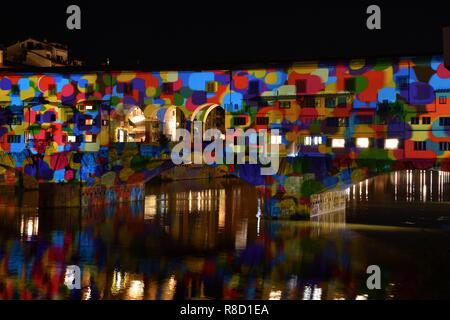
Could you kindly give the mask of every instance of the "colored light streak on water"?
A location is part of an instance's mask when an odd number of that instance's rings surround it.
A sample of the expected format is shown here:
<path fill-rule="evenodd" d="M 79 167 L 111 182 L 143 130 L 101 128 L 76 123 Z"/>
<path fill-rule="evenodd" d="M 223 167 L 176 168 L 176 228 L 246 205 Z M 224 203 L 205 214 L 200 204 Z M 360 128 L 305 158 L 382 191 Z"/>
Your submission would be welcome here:
<path fill-rule="evenodd" d="M 340 192 L 321 196 L 312 221 L 268 221 L 263 218 L 264 199 L 253 187 L 235 179 L 197 182 L 155 184 L 149 187 L 144 205 L 135 207 L 127 203 L 108 208 L 72 209 L 34 213 L 5 211 L 0 214 L 0 250 L 5 253 L 0 258 L 0 298 L 69 299 L 246 299 L 344 299 L 449 298 L 446 285 L 450 279 L 447 270 L 450 260 L 446 250 L 450 244 L 449 233 L 444 228 L 449 225 L 449 174 L 445 172 L 401 171 L 360 182 Z M 366 267 L 370 264 L 380 265 L 384 274 L 383 289 L 376 294 L 365 289 Z M 68 262 L 79 265 L 82 273 L 82 290 L 69 292 L 64 284 Z"/>

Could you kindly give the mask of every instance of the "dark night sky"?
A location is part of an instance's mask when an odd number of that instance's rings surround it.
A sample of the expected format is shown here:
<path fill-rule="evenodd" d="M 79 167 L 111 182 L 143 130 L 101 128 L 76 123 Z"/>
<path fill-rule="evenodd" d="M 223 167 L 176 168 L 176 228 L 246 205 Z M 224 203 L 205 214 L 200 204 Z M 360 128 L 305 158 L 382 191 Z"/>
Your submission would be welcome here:
<path fill-rule="evenodd" d="M 275 0 L 271 2 L 255 1 L 162 1 L 73 1 L 50 1 L 30 2 L 10 1 L 2 4 L 0 43 L 7 44 L 29 36 L 43 38 L 68 44 L 75 55 L 95 65 L 109 57 L 113 65 L 133 65 L 138 61 L 142 64 L 156 66 L 181 66 L 242 63 L 279 62 L 304 59 L 379 56 L 438 53 L 442 52 L 442 27 L 450 25 L 450 9 L 443 6 L 443 1 L 427 1 L 421 6 L 414 1 L 366 2 L 310 1 L 308 5 L 303 1 Z M 79 4 L 82 10 L 82 31 L 70 31 L 66 29 L 66 9 L 69 4 Z M 379 4 L 382 10 L 382 30 L 371 31 L 366 28 L 366 9 L 369 4 Z"/>

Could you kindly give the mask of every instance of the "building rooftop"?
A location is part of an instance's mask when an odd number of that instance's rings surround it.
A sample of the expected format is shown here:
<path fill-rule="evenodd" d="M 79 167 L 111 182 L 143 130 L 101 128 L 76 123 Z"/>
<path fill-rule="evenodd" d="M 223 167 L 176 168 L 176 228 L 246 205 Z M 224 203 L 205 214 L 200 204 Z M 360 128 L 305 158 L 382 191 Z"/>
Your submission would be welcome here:
<path fill-rule="evenodd" d="M 140 71 L 144 72 L 155 71 L 196 71 L 219 70 L 233 70 L 283 68 L 292 66 L 294 64 L 304 64 L 317 63 L 317 61 L 324 65 L 331 65 L 350 60 L 366 59 L 367 60 L 400 59 L 409 57 L 417 59 L 426 59 L 433 56 L 442 56 L 442 53 L 432 53 L 428 54 L 389 56 L 367 56 L 363 57 L 359 56 L 342 58 L 330 57 L 320 57 L 316 59 L 306 58 L 272 61 L 257 61 L 253 62 L 243 61 L 207 62 L 202 64 L 194 63 L 184 63 L 172 62 L 148 64 L 138 63 L 140 64 L 127 64 L 109 65 L 103 64 L 75 66 L 42 67 L 24 66 L 11 66 L 7 68 L 0 67 L 0 72 L 37 73 L 72 73 L 95 72 L 132 71 Z"/>

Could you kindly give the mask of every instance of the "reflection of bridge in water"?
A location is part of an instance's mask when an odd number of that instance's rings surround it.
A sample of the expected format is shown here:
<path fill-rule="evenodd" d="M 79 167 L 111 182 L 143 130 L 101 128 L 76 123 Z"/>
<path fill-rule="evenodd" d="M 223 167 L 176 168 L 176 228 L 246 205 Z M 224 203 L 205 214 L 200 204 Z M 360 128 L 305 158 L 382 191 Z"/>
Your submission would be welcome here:
<path fill-rule="evenodd" d="M 394 172 L 358 183 L 346 190 L 350 201 L 369 202 L 369 200 L 381 205 L 386 204 L 398 204 L 413 203 L 417 204 L 424 203 L 450 202 L 450 173 L 433 170 L 406 170 L 404 171 Z M 371 186 L 373 190 L 368 190 Z M 369 197 L 375 197 L 370 200 Z M 371 183 L 372 179 L 375 182 Z"/>
<path fill-rule="evenodd" d="M 379 190 L 385 190 L 395 201 L 395 184 L 390 183 L 397 181 L 398 197 L 406 189 L 420 189 L 418 184 L 402 185 L 402 178 L 420 182 L 420 171 L 414 173 L 406 172 L 389 174 L 355 185 L 355 191 L 346 189 L 338 195 L 321 197 L 342 205 L 335 208 L 328 203 L 314 213 L 310 221 L 261 221 L 259 213 L 263 206 L 263 200 L 252 186 L 235 179 L 192 181 L 181 184 L 174 182 L 148 185 L 145 205 L 140 202 L 104 207 L 93 207 L 53 210 L 29 210 L 6 207 L 0 213 L 0 298 L 47 299 L 67 298 L 78 299 L 166 299 L 183 298 L 206 299 L 212 298 L 281 299 L 345 299 L 431 297 L 436 294 L 448 297 L 448 287 L 441 285 L 443 277 L 447 277 L 448 257 L 442 254 L 448 250 L 448 235 L 437 232 L 420 232 L 406 223 L 396 208 L 388 213 L 404 228 L 392 227 L 392 220 L 375 220 L 366 211 L 364 203 L 378 204 Z M 386 275 L 382 290 L 375 294 L 365 289 L 366 274 L 364 269 L 371 264 L 381 264 Z M 65 267 L 72 264 L 80 265 L 83 276 L 83 290 L 69 294 L 64 285 Z M 434 184 L 432 194 L 433 202 L 447 199 L 446 173 L 434 180 L 443 183 L 444 187 Z M 408 216 L 416 216 L 416 227 L 424 226 L 419 208 Z M 448 225 L 448 220 L 441 219 L 425 226 Z M 424 259 L 425 248 L 429 257 L 441 256 L 442 260 Z M 431 275 L 422 271 L 431 269 L 437 271 Z M 376 213 L 381 216 L 385 214 L 377 206 Z M 424 200 L 417 194 L 416 203 Z M 426 214 L 433 217 L 433 212 L 429 209 Z M 379 227 L 375 224 L 384 224 L 390 227 Z M 441 217 L 449 217 L 448 211 Z M 446 196 L 438 197 L 442 191 Z M 424 248 L 423 243 L 431 244 Z"/>
<path fill-rule="evenodd" d="M 312 196 L 311 211 L 311 219 L 315 221 L 328 221 L 332 223 L 339 222 L 372 224 L 426 226 L 432 227 L 449 221 L 448 213 L 450 209 L 450 173 L 446 172 L 430 170 L 406 170 L 389 173 L 362 181 L 342 190 L 329 191 Z"/>
<path fill-rule="evenodd" d="M 396 189 L 386 185 L 384 175 L 361 185 L 361 199 L 359 185 L 355 187 L 355 193 L 346 190 L 342 193 L 347 204 L 346 210 L 334 210 L 329 206 L 308 221 L 261 221 L 255 213 L 262 209 L 261 198 L 252 186 L 235 179 L 217 180 L 211 183 L 194 181 L 185 186 L 175 183 L 152 184 L 148 186 L 145 206 L 138 202 L 106 207 L 77 208 L 52 211 L 44 210 L 36 211 L 2 208 L 0 215 L 0 298 L 45 299 L 171 299 L 182 298 L 205 299 L 215 298 L 240 299 L 346 299 L 431 297 L 436 294 L 448 298 L 448 287 L 441 285 L 450 258 L 442 254 L 448 247 L 448 235 L 435 232 L 419 233 L 417 228 L 404 228 L 364 226 L 364 222 L 371 222 L 361 205 L 360 216 L 350 210 L 354 194 L 359 201 L 375 202 L 380 188 Z M 383 289 L 375 294 L 365 289 L 366 274 L 364 269 L 371 264 L 382 265 L 387 278 L 383 280 Z M 82 272 L 83 290 L 70 294 L 64 285 L 65 267 L 72 264 L 80 265 Z M 441 254 L 442 260 L 424 259 L 424 253 L 420 248 L 424 241 L 429 244 L 426 248 L 429 258 Z M 433 189 L 433 199 L 439 199 L 437 189 Z M 437 271 L 432 275 L 421 271 L 431 269 Z M 327 197 L 341 203 L 342 197 Z M 401 224 L 403 218 L 395 215 Z M 441 219 L 441 225 L 449 222 Z M 411 215 L 421 214 L 416 210 Z"/>

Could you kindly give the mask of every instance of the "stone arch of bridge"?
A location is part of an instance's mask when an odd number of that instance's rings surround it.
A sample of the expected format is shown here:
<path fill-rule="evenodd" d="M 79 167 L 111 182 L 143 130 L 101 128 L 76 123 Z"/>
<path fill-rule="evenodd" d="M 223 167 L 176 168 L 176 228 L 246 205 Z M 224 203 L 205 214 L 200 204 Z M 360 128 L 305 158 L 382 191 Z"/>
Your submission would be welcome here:
<path fill-rule="evenodd" d="M 184 113 L 181 108 L 174 105 L 159 106 L 149 105 L 144 109 L 144 113 L 146 120 L 146 136 L 150 142 L 157 142 L 161 133 L 167 136 L 170 140 L 175 141 L 176 130 L 182 128 L 186 128 L 186 117 Z"/>
<path fill-rule="evenodd" d="M 225 112 L 224 108 L 217 104 L 206 104 L 202 105 L 195 109 L 191 116 L 191 124 L 195 121 L 202 122 L 202 128 L 203 132 L 209 129 L 217 129 L 224 133 L 225 133 Z M 194 128 L 195 127 L 191 126 L 191 133 L 194 133 Z"/>
<path fill-rule="evenodd" d="M 118 142 L 145 142 L 145 118 L 144 114 L 142 110 L 139 106 L 135 105 L 125 105 L 116 115 L 113 121 L 114 121 L 113 131 L 111 133 L 113 136 L 113 141 Z"/>

